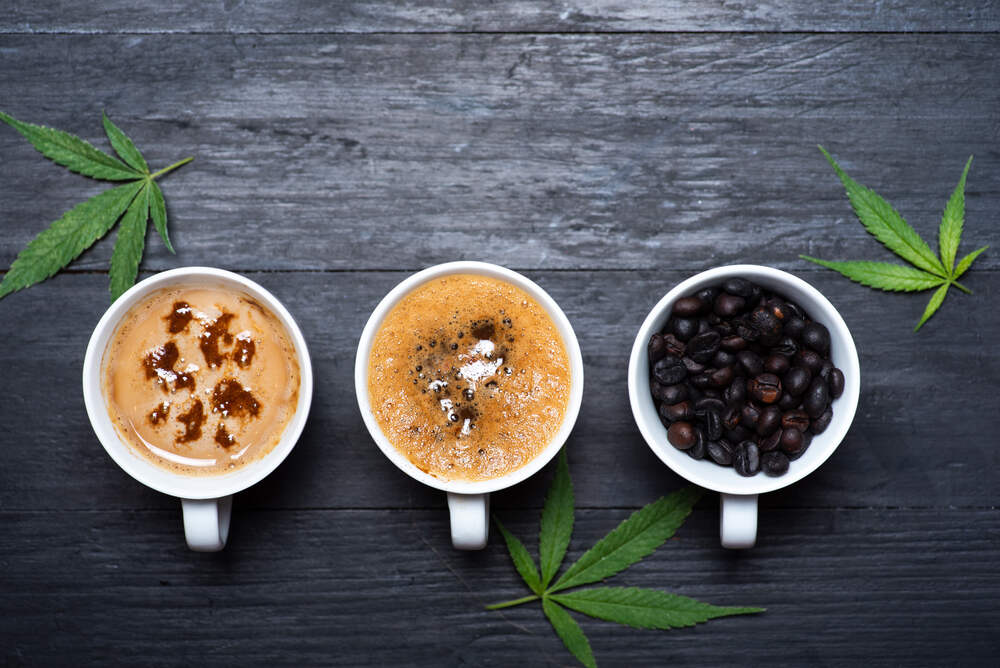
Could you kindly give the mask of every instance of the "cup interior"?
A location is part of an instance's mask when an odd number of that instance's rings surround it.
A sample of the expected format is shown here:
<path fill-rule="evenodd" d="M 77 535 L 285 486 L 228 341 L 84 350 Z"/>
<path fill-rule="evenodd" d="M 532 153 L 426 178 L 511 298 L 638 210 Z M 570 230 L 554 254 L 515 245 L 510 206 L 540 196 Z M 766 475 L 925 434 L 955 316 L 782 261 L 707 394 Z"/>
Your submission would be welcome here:
<path fill-rule="evenodd" d="M 359 343 L 355 367 L 355 387 L 361 413 L 367 427 L 379 448 L 389 460 L 409 476 L 431 487 L 452 493 L 479 494 L 500 490 L 523 481 L 538 471 L 555 456 L 570 434 L 577 418 L 582 400 L 583 388 L 583 364 L 581 351 L 574 331 L 568 319 L 553 299 L 539 286 L 521 274 L 497 265 L 482 262 L 460 261 L 433 266 L 412 275 L 393 288 L 378 305 L 370 317 L 364 329 Z M 448 274 L 478 274 L 498 279 L 514 285 L 533 297 L 546 311 L 555 324 L 564 344 L 571 365 L 571 384 L 569 401 L 564 419 L 558 431 L 540 453 L 520 468 L 500 477 L 482 481 L 443 480 L 422 471 L 390 443 L 378 424 L 371 409 L 368 388 L 368 364 L 374 338 L 387 314 L 401 299 L 424 283 Z"/>
<path fill-rule="evenodd" d="M 83 391 L 87 412 L 95 432 L 106 451 L 119 466 L 138 481 L 162 493 L 189 499 L 207 499 L 230 495 L 247 488 L 264 478 L 285 459 L 296 443 L 307 419 L 312 397 L 313 382 L 311 364 L 305 341 L 295 321 L 281 303 L 269 292 L 251 280 L 224 270 L 202 267 L 186 267 L 160 273 L 141 281 L 114 302 L 98 323 L 88 345 L 83 366 Z M 262 303 L 274 314 L 285 328 L 295 349 L 300 371 L 300 385 L 296 410 L 275 447 L 267 454 L 228 473 L 216 475 L 186 475 L 158 467 L 135 453 L 119 436 L 110 417 L 102 389 L 102 364 L 105 353 L 119 326 L 131 308 L 156 290 L 189 287 L 215 287 L 245 293 Z"/>
<path fill-rule="evenodd" d="M 731 265 L 708 270 L 685 280 L 667 293 L 651 311 L 643 323 L 635 340 L 630 358 L 628 380 L 631 408 L 640 431 L 652 451 L 676 473 L 692 482 L 708 489 L 731 494 L 758 494 L 782 488 L 799 480 L 818 468 L 834 451 L 847 433 L 856 412 L 860 389 L 860 369 L 856 348 L 851 334 L 839 313 L 821 293 L 802 279 L 783 271 L 756 265 Z M 831 361 L 845 374 L 845 390 L 841 397 L 832 402 L 833 418 L 827 429 L 815 437 L 806 452 L 791 464 L 784 476 L 770 477 L 760 473 L 752 477 L 742 477 L 731 468 L 719 466 L 709 460 L 695 460 L 668 443 L 665 429 L 659 419 L 649 386 L 650 367 L 647 354 L 647 346 L 650 336 L 664 327 L 669 317 L 674 301 L 705 287 L 716 286 L 729 277 L 743 277 L 784 296 L 800 305 L 812 319 L 826 326 L 831 334 Z"/>

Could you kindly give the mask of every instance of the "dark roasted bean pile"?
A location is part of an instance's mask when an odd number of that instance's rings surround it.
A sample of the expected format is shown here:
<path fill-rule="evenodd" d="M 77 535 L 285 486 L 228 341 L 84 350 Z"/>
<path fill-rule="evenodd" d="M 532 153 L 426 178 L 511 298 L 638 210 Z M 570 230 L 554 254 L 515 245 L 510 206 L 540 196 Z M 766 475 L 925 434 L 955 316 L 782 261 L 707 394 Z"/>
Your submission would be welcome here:
<path fill-rule="evenodd" d="M 648 344 L 651 392 L 670 443 L 695 459 L 708 459 L 721 466 L 733 467 L 739 475 L 752 476 L 761 471 L 770 476 L 782 476 L 789 468 L 789 462 L 803 455 L 815 435 L 822 433 L 833 419 L 831 402 L 842 395 L 846 378 L 830 361 L 830 334 L 825 326 L 810 319 L 800 306 L 743 278 L 730 278 L 719 286 L 706 288 L 676 301 L 664 330 L 652 335 Z"/>

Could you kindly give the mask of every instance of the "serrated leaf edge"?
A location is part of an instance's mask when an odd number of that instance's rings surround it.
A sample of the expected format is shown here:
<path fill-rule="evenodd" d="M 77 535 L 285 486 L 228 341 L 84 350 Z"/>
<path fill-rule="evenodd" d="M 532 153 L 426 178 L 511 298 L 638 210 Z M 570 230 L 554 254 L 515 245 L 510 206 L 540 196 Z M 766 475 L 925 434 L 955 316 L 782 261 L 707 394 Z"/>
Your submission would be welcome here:
<path fill-rule="evenodd" d="M 541 573 L 541 587 L 547 588 L 563 562 L 572 534 L 574 523 L 575 500 L 573 486 L 568 470 L 567 449 L 563 447 L 558 460 L 556 473 L 546 498 L 540 522 L 539 539 L 539 562 Z"/>

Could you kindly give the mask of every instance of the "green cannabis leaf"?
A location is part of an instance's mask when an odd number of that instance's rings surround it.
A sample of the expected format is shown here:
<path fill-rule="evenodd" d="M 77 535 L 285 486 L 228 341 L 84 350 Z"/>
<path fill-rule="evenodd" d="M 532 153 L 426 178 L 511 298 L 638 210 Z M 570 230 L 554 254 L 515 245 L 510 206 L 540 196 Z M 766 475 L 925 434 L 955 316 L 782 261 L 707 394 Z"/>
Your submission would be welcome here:
<path fill-rule="evenodd" d="M 112 256 L 109 274 L 112 302 L 134 284 L 144 250 L 147 225 L 150 217 L 168 250 L 174 253 L 167 231 L 167 217 L 163 195 L 155 179 L 193 160 L 189 157 L 153 173 L 132 140 L 104 114 L 102 120 L 106 134 L 118 158 L 107 154 L 85 141 L 69 133 L 20 121 L 1 111 L 0 119 L 20 133 L 44 156 L 75 173 L 102 180 L 129 182 L 105 191 L 75 206 L 38 235 L 20 252 L 0 283 L 0 298 L 51 277 L 111 230 L 122 219 Z"/>
<path fill-rule="evenodd" d="M 548 585 L 562 563 L 571 537 L 574 519 L 574 498 L 565 447 L 559 457 L 556 474 L 543 508 L 539 538 L 540 573 L 525 546 L 494 519 L 506 543 L 514 566 L 533 594 L 528 596 L 487 606 L 490 611 L 540 600 L 545 615 L 569 651 L 585 666 L 597 668 L 588 639 L 566 608 L 597 618 L 643 629 L 667 629 L 684 627 L 721 617 L 763 612 L 762 608 L 714 606 L 686 597 L 653 590 L 630 587 L 598 587 L 561 593 L 565 589 L 595 582 L 619 573 L 660 547 L 678 529 L 702 494 L 701 490 L 691 487 L 681 489 L 638 510 L 586 552 L 554 584 Z"/>
<path fill-rule="evenodd" d="M 966 163 L 961 177 L 944 210 L 940 226 L 938 243 L 940 258 L 934 255 L 929 246 L 889 203 L 872 190 L 853 180 L 821 145 L 819 148 L 842 181 L 853 208 L 860 221 L 870 233 L 898 256 L 914 266 L 910 267 L 890 263 L 861 261 L 833 262 L 802 255 L 801 258 L 834 270 L 854 281 L 870 287 L 888 291 L 921 291 L 937 287 L 914 331 L 918 330 L 937 310 L 943 302 L 950 286 L 971 294 L 971 292 L 957 280 L 968 270 L 973 262 L 988 246 L 982 247 L 962 258 L 956 267 L 955 262 L 964 224 L 966 178 L 972 162 L 971 155 Z"/>

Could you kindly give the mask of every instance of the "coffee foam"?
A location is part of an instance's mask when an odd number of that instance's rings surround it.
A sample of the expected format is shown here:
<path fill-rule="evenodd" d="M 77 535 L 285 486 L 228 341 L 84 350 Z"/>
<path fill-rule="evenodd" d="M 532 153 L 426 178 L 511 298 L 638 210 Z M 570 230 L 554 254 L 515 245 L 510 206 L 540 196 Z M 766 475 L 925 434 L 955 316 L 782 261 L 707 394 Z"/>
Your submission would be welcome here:
<path fill-rule="evenodd" d="M 300 377 L 296 354 L 285 329 L 274 315 L 248 294 L 215 288 L 175 288 L 154 293 L 128 311 L 109 343 L 102 362 L 102 387 L 108 411 L 116 430 L 134 453 L 163 468 L 190 475 L 222 474 L 262 457 L 276 445 L 296 409 Z"/>
<path fill-rule="evenodd" d="M 374 339 L 368 364 L 368 390 L 373 413 L 386 438 L 419 469 L 444 480 L 485 480 L 500 477 L 523 466 L 542 451 L 557 432 L 565 416 L 569 399 L 571 375 L 569 357 L 553 320 L 531 296 L 507 282 L 479 275 L 464 274 L 444 276 L 426 283 L 407 295 L 386 315 Z"/>

